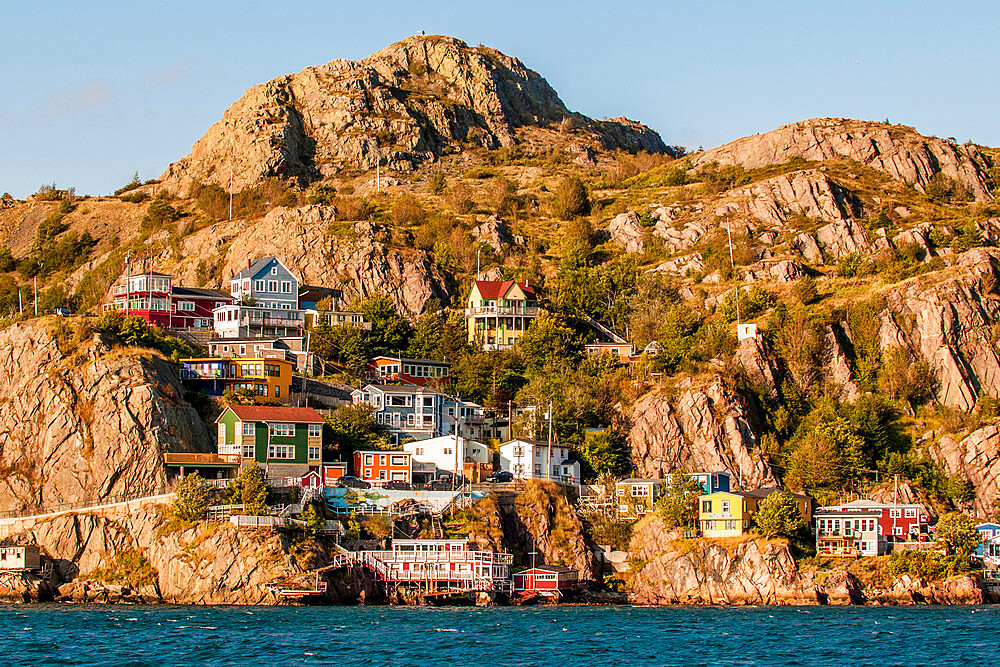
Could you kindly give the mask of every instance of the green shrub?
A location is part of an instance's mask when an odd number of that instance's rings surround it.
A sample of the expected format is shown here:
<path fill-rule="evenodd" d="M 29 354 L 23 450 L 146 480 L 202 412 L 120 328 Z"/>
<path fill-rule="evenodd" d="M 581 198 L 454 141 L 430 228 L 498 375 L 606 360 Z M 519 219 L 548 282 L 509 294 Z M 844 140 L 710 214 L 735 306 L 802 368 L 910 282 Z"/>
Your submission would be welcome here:
<path fill-rule="evenodd" d="M 590 214 L 591 204 L 586 187 L 579 178 L 571 177 L 562 180 L 556 188 L 552 203 L 555 216 L 564 220 L 569 220 L 575 217 Z"/>
<path fill-rule="evenodd" d="M 818 295 L 818 291 L 815 280 L 809 276 L 804 276 L 795 282 L 792 288 L 793 295 L 802 305 L 807 305 L 815 301 Z"/>
<path fill-rule="evenodd" d="M 329 206 L 334 204 L 336 195 L 336 191 L 332 186 L 320 183 L 313 188 L 306 199 L 307 203 L 317 205 Z"/>

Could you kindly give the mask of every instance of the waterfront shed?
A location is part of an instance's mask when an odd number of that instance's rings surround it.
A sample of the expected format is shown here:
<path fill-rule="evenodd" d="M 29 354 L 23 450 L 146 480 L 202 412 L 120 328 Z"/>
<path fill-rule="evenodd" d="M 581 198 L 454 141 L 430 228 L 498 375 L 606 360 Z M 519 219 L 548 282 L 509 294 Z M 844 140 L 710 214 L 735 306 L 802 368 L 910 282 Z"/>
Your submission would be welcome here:
<path fill-rule="evenodd" d="M 549 565 L 541 565 L 513 574 L 513 587 L 515 591 L 560 591 L 574 588 L 577 584 L 579 576 L 577 571 L 568 567 Z"/>

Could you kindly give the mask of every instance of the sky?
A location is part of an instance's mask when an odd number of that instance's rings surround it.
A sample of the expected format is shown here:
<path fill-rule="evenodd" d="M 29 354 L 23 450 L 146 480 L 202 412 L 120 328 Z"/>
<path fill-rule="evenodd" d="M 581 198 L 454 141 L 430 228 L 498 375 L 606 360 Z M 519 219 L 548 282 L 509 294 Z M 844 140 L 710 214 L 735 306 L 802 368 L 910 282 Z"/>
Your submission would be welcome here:
<path fill-rule="evenodd" d="M 340 58 L 359 59 L 417 31 L 455 36 L 472 45 L 485 44 L 518 58 L 545 77 L 570 109 L 598 118 L 624 115 L 657 129 L 667 144 L 709 148 L 790 122 L 818 116 L 848 117 L 914 125 L 921 133 L 999 146 L 1000 72 L 1000 2 L 961 2 L 810 0 L 721 2 L 711 0 L 614 2 L 519 0 L 484 3 L 421 1 L 339 2 L 173 1 L 147 6 L 141 2 L 51 2 L 5 3 L 0 34 L 0 191 L 22 198 L 45 184 L 76 188 L 79 194 L 104 195 L 128 181 L 136 170 L 142 179 L 155 178 L 182 156 L 247 88 L 276 76 Z"/>

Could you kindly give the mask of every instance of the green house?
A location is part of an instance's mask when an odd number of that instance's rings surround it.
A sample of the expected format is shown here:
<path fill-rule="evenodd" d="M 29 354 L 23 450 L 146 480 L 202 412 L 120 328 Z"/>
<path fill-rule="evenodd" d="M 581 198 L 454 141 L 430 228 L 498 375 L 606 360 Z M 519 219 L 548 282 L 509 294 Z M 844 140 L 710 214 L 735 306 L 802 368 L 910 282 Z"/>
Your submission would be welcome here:
<path fill-rule="evenodd" d="M 313 408 L 287 407 L 279 406 L 231 405 L 226 408 L 216 420 L 218 454 L 222 457 L 238 459 L 241 467 L 254 460 L 264 469 L 269 478 L 290 477 L 299 477 L 312 470 L 319 471 L 322 465 L 322 435 L 323 419 Z"/>

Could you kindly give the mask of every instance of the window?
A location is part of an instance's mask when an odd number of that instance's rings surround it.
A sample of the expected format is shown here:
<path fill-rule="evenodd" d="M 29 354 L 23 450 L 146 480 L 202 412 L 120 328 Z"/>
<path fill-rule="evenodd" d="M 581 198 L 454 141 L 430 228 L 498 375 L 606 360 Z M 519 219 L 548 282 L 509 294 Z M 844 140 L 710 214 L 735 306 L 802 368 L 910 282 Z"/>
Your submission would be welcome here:
<path fill-rule="evenodd" d="M 224 423 L 218 423 L 218 437 L 220 441 L 224 441 L 226 434 L 226 428 Z"/>
<path fill-rule="evenodd" d="M 905 509 L 905 517 L 908 518 L 915 518 L 916 516 L 916 509 L 914 508 L 909 508 Z"/>
<path fill-rule="evenodd" d="M 274 293 L 278 292 L 278 281 L 270 281 L 270 279 L 267 283 L 268 289 L 266 290 L 270 293 Z"/>
<path fill-rule="evenodd" d="M 365 466 L 369 466 L 373 465 L 374 460 L 374 456 L 370 454 L 365 454 L 364 457 L 364 464 Z"/>
<path fill-rule="evenodd" d="M 710 500 L 703 500 L 701 503 L 701 511 L 704 513 L 711 513 L 712 509 L 712 504 Z"/>
<path fill-rule="evenodd" d="M 443 450 L 443 454 L 452 454 L 452 448 L 450 447 L 445 447 Z"/>
<path fill-rule="evenodd" d="M 308 459 L 315 460 L 320 459 L 321 449 L 319 446 L 308 446 Z"/>
<path fill-rule="evenodd" d="M 255 449 L 253 445 L 244 444 L 242 448 L 242 454 L 243 458 L 255 458 Z"/>
<path fill-rule="evenodd" d="M 320 437 L 322 430 L 322 425 L 318 424 L 308 424 L 308 437 Z"/>
<path fill-rule="evenodd" d="M 730 501 L 726 500 L 722 500 L 722 513 L 728 513 L 730 510 Z"/>
<path fill-rule="evenodd" d="M 424 448 L 420 447 L 416 448 L 415 449 L 415 455 L 420 456 L 424 454 Z"/>
<path fill-rule="evenodd" d="M 277 267 L 275 266 L 274 265 L 271 269 L 271 275 L 277 275 Z"/>
<path fill-rule="evenodd" d="M 541 476 L 542 472 L 542 468 L 541 464 L 535 464 L 534 467 L 534 474 L 537 476 Z"/>
<path fill-rule="evenodd" d="M 254 291 L 261 292 L 265 291 L 264 290 L 264 281 L 262 280 L 255 280 L 254 283 Z"/>
<path fill-rule="evenodd" d="M 293 445 L 273 445 L 273 444 L 268 447 L 268 459 L 278 459 L 289 460 L 295 458 L 295 449 Z"/>
<path fill-rule="evenodd" d="M 281 281 L 281 289 L 282 293 L 286 294 L 290 294 L 292 291 L 292 283 L 289 281 Z"/>
<path fill-rule="evenodd" d="M 185 301 L 181 301 L 178 305 L 178 309 L 182 311 L 195 311 L 195 305 L 193 302 Z"/>
<path fill-rule="evenodd" d="M 731 519 L 727 519 L 725 522 L 725 530 L 735 530 L 739 528 L 738 521 Z"/>
<path fill-rule="evenodd" d="M 514 474 L 519 475 L 523 475 L 525 471 L 524 463 L 518 463 L 514 465 L 513 469 Z"/>
<path fill-rule="evenodd" d="M 295 429 L 294 424 L 284 423 L 276 423 L 274 424 L 270 424 L 270 435 L 273 437 L 290 437 L 294 435 Z"/>
<path fill-rule="evenodd" d="M 275 385 L 274 390 L 274 397 L 276 398 L 280 398 L 280 386 Z"/>
<path fill-rule="evenodd" d="M 386 455 L 380 455 L 379 460 L 379 465 L 381 466 L 385 466 L 387 461 L 387 459 Z"/>
<path fill-rule="evenodd" d="M 395 466 L 402 466 L 406 465 L 406 456 L 402 455 L 392 455 L 390 459 L 390 465 Z"/>
<path fill-rule="evenodd" d="M 407 399 L 409 397 L 401 396 L 394 395 L 390 397 L 389 405 L 395 407 L 406 407 L 408 402 Z"/>
<path fill-rule="evenodd" d="M 903 529 L 904 528 L 896 526 L 898 527 L 894 527 L 893 532 L 894 535 L 901 536 L 903 535 Z"/>
<path fill-rule="evenodd" d="M 513 455 L 519 458 L 524 456 L 524 449 L 523 445 L 516 445 L 513 449 Z"/>
<path fill-rule="evenodd" d="M 901 517 L 901 510 L 897 508 L 893 508 L 891 509 L 890 510 L 890 518 L 897 518 Z"/>
<path fill-rule="evenodd" d="M 245 436 L 251 436 L 255 435 L 255 422 L 242 422 L 242 434 Z"/>
<path fill-rule="evenodd" d="M 647 495 L 646 491 L 646 487 L 639 485 L 633 485 L 631 488 L 631 495 L 634 497 L 644 497 Z"/>

